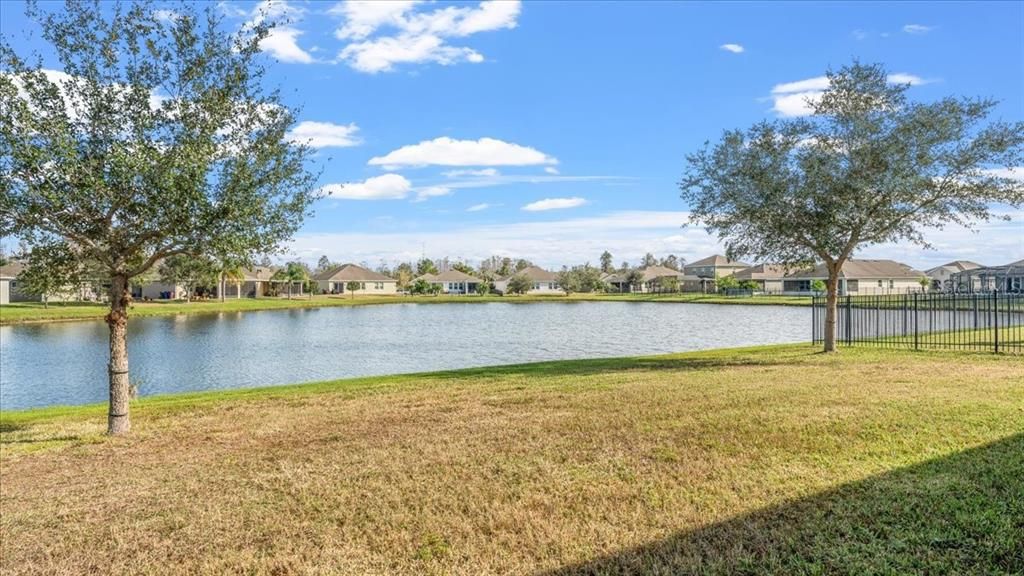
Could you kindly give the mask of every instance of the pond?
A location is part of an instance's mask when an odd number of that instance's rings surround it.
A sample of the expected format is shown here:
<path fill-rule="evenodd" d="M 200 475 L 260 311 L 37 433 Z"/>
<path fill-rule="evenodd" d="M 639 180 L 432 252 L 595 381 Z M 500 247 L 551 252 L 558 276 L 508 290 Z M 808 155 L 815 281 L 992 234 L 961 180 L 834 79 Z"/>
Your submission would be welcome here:
<path fill-rule="evenodd" d="M 810 341 L 811 308 L 777 306 L 607 302 L 566 303 L 394 304 L 389 305 L 150 317 L 129 320 L 130 376 L 142 395 L 264 386 L 330 379 L 452 369 L 551 360 L 641 355 L 738 346 Z M 7 410 L 43 406 L 93 403 L 106 401 L 107 327 L 99 321 L 0 326 L 0 407 Z"/>

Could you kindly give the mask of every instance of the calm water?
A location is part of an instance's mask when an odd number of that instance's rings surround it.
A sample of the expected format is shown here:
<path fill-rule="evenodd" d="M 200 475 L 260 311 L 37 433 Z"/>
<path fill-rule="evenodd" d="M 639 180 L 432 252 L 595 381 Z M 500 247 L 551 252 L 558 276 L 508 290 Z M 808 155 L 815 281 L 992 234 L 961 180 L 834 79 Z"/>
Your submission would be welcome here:
<path fill-rule="evenodd" d="M 548 360 L 637 355 L 747 345 L 810 341 L 811 309 L 798 307 L 648 303 L 581 302 L 577 303 L 392 305 L 141 318 L 129 321 L 130 376 L 142 395 L 260 386 L 349 377 L 425 371 Z M 107 327 L 98 321 L 0 327 L 0 405 L 4 409 L 106 401 Z"/>

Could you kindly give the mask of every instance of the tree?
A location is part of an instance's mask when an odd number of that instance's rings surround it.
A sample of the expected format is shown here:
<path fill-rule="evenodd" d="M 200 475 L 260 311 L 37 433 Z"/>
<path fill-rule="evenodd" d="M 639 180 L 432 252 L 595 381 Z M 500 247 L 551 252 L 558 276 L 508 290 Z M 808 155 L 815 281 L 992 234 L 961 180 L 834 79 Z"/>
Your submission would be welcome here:
<path fill-rule="evenodd" d="M 678 258 L 675 254 L 671 254 L 661 260 L 661 265 L 665 267 L 673 270 L 680 271 L 685 264 L 685 260 Z"/>
<path fill-rule="evenodd" d="M 491 288 L 490 282 L 485 280 L 485 281 L 481 282 L 476 285 L 476 293 L 481 296 L 489 295 Z"/>
<path fill-rule="evenodd" d="M 603 273 L 610 273 L 614 271 L 613 264 L 613 256 L 609 251 L 605 250 L 600 257 L 600 268 Z"/>
<path fill-rule="evenodd" d="M 404 290 L 408 288 L 413 278 L 413 269 L 411 264 L 407 262 L 402 262 L 394 269 L 393 276 L 397 282 L 397 288 L 400 290 Z"/>
<path fill-rule="evenodd" d="M 761 285 L 757 281 L 753 280 L 744 280 L 739 283 L 739 288 L 745 290 L 749 290 L 753 292 L 761 290 Z"/>
<path fill-rule="evenodd" d="M 507 292 L 510 294 L 526 294 L 531 288 L 532 290 L 533 283 L 525 274 L 514 274 L 509 280 L 507 286 Z"/>
<path fill-rule="evenodd" d="M 415 295 L 424 295 L 430 293 L 432 285 L 423 279 L 419 279 L 414 282 L 410 288 L 410 292 Z"/>
<path fill-rule="evenodd" d="M 276 271 L 271 278 L 272 281 L 285 283 L 287 287 L 287 297 L 290 301 L 292 297 L 292 289 L 295 284 L 299 284 L 301 291 L 301 286 L 307 282 L 310 276 L 304 265 L 296 261 L 288 263 L 283 267 Z"/>
<path fill-rule="evenodd" d="M 433 261 L 427 258 L 422 258 L 417 264 L 416 271 L 418 276 L 422 276 L 428 274 L 437 274 L 438 271 L 433 262 Z"/>
<path fill-rule="evenodd" d="M 811 282 L 810 286 L 812 291 L 817 294 L 825 293 L 827 286 L 825 282 L 819 279 Z"/>
<path fill-rule="evenodd" d="M 632 269 L 625 273 L 625 279 L 630 293 L 635 289 L 635 287 L 641 284 L 643 280 L 643 272 L 637 269 Z"/>
<path fill-rule="evenodd" d="M 666 276 L 658 279 L 659 288 L 663 291 L 671 293 L 679 292 L 680 288 L 680 283 L 678 278 L 674 276 Z"/>
<path fill-rule="evenodd" d="M 352 295 L 353 300 L 355 296 L 355 293 L 363 288 L 363 284 L 358 281 L 350 281 L 346 283 L 346 288 Z"/>
<path fill-rule="evenodd" d="M 322 255 L 318 260 L 316 270 L 318 272 L 323 272 L 329 270 L 333 266 L 330 260 L 326 255 Z"/>
<path fill-rule="evenodd" d="M 466 263 L 462 262 L 457 262 L 451 265 L 451 269 L 470 275 L 474 275 L 475 273 L 474 269 Z"/>
<path fill-rule="evenodd" d="M 519 259 L 515 261 L 514 272 L 520 272 L 525 269 L 533 265 L 529 260 L 523 259 Z"/>
<path fill-rule="evenodd" d="M 739 288 L 740 284 L 738 280 L 732 276 L 721 276 L 716 278 L 716 287 L 719 292 L 726 292 L 730 290 L 735 290 Z"/>
<path fill-rule="evenodd" d="M 78 286 L 82 283 L 81 266 L 63 250 L 50 250 L 44 246 L 32 251 L 25 259 L 27 265 L 17 276 L 20 291 L 26 294 L 39 296 L 44 304 L 44 308 L 48 308 L 49 299 L 53 296 Z"/>
<path fill-rule="evenodd" d="M 889 242 L 903 242 L 929 247 L 923 231 L 953 223 L 967 225 L 994 217 L 989 205 L 999 202 L 1017 207 L 1024 202 L 1024 185 L 993 168 L 1019 166 L 1024 155 L 1024 122 L 985 122 L 996 104 L 995 100 L 946 97 L 930 104 L 907 101 L 908 85 L 892 84 L 883 66 L 855 63 L 828 74 L 828 86 L 818 99 L 808 101 L 811 117 L 758 123 L 748 130 L 728 130 L 719 142 L 689 155 L 680 187 L 691 211 L 691 222 L 701 223 L 724 242 L 730 257 L 752 256 L 756 259 L 796 265 L 819 259 L 828 269 L 825 350 L 835 351 L 839 272 L 856 249 Z"/>
<path fill-rule="evenodd" d="M 266 19 L 233 36 L 224 31 L 216 7 L 208 5 L 202 13 L 186 3 L 177 6 L 174 20 L 158 19 L 150 3 L 133 3 L 106 10 L 95 3 L 69 2 L 61 9 L 45 12 L 30 3 L 29 16 L 37 21 L 62 74 L 44 72 L 39 54 L 23 58 L 3 38 L 0 45 L 0 165 L 0 236 L 18 236 L 34 247 L 63 251 L 76 261 L 94 260 L 103 266 L 109 279 L 110 311 L 106 318 L 110 333 L 108 434 L 123 434 L 130 431 L 128 357 L 126 342 L 130 281 L 164 259 L 180 254 L 228 254 L 241 258 L 272 252 L 298 228 L 316 196 L 313 176 L 305 168 L 309 147 L 292 143 L 285 135 L 294 122 L 294 113 L 280 102 L 278 94 L 261 88 L 264 74 L 259 46 L 274 24 Z"/>
<path fill-rule="evenodd" d="M 557 278 L 558 285 L 567 296 L 572 294 L 574 292 L 582 292 L 582 285 L 580 275 L 576 269 L 570 269 L 564 266 Z"/>
<path fill-rule="evenodd" d="M 506 277 L 514 273 L 513 260 L 508 257 L 502 257 L 501 260 L 500 266 L 497 271 L 498 275 L 502 277 Z"/>
<path fill-rule="evenodd" d="M 647 253 L 643 258 L 641 265 L 642 268 L 658 265 L 658 261 L 656 257 L 651 253 Z"/>
<path fill-rule="evenodd" d="M 221 301 L 224 301 L 226 296 L 226 283 L 230 281 L 236 285 L 236 298 L 241 298 L 241 284 L 246 279 L 241 265 L 232 263 L 222 264 L 220 274 L 221 275 L 219 292 Z"/>
<path fill-rule="evenodd" d="M 161 282 L 175 286 L 184 286 L 186 294 L 186 301 L 191 301 L 195 294 L 197 288 L 201 286 L 210 286 L 215 282 L 218 274 L 217 266 L 210 258 L 202 256 L 195 256 L 188 254 L 175 254 L 164 259 L 158 266 L 158 273 Z"/>

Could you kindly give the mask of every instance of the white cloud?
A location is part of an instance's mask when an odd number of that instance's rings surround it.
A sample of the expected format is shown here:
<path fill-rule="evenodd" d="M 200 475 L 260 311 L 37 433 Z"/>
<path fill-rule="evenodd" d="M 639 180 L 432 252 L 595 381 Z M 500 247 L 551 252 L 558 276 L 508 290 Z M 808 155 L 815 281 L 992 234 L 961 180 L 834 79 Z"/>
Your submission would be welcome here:
<path fill-rule="evenodd" d="M 495 177 L 500 175 L 499 170 L 492 168 L 475 170 L 473 169 L 460 169 L 446 171 L 441 173 L 444 176 L 449 178 L 472 177 Z"/>
<path fill-rule="evenodd" d="M 382 259 L 394 262 L 418 259 L 425 244 L 428 255 L 456 257 L 478 262 L 494 254 L 523 257 L 549 268 L 558 269 L 564 264 L 595 263 L 606 248 L 613 254 L 616 263 L 625 260 L 635 263 L 647 252 L 662 256 L 672 253 L 692 261 L 716 253 L 724 253 L 724 247 L 698 226 L 679 227 L 688 220 L 689 214 L 683 211 L 627 211 L 544 222 L 519 222 L 485 225 L 475 224 L 427 223 L 428 229 L 421 223 L 391 222 L 389 231 L 299 234 L 289 248 L 299 257 L 314 260 L 325 251 L 332 260 L 376 261 Z M 1019 232 L 1024 222 L 1024 212 L 1003 211 L 1014 219 L 1010 222 L 996 220 L 980 224 L 976 233 L 954 226 L 926 232 L 926 238 L 936 246 L 935 251 L 922 251 L 919 247 L 903 244 L 875 246 L 857 252 L 858 258 L 892 258 L 923 270 L 952 260 L 963 258 L 994 265 L 1019 260 L 1024 252 L 1024 243 Z"/>
<path fill-rule="evenodd" d="M 925 34 L 933 30 L 933 27 L 919 24 L 906 24 L 902 29 L 905 33 L 917 35 Z"/>
<path fill-rule="evenodd" d="M 314 61 L 313 57 L 307 52 L 298 46 L 297 37 L 303 33 L 299 30 L 288 26 L 280 26 L 271 29 L 267 36 L 259 44 L 261 50 L 268 53 L 283 62 L 308 64 Z"/>
<path fill-rule="evenodd" d="M 295 27 L 295 23 L 303 18 L 306 9 L 292 5 L 286 0 L 265 0 L 256 5 L 248 15 L 249 19 L 242 27 L 243 32 L 266 21 L 277 23 L 269 31 L 267 36 L 260 41 L 259 47 L 263 51 L 283 62 L 308 64 L 315 61 L 312 56 L 298 45 L 297 39 L 304 32 Z"/>
<path fill-rule="evenodd" d="M 1014 166 L 1016 167 L 986 169 L 981 171 L 984 175 L 1020 181 L 1024 183 L 1024 166 Z"/>
<path fill-rule="evenodd" d="M 328 122 L 304 121 L 297 125 L 287 134 L 287 138 L 294 142 L 303 143 L 315 148 L 342 147 L 349 147 L 359 145 L 361 141 L 356 134 L 359 129 L 354 123 L 347 125 L 341 125 Z"/>
<path fill-rule="evenodd" d="M 373 73 L 392 71 L 397 64 L 431 62 L 448 65 L 464 62 L 478 63 L 484 61 L 483 55 L 469 47 L 448 45 L 447 38 L 462 38 L 481 32 L 515 28 L 521 7 L 519 0 L 486 0 L 475 7 L 453 6 L 426 11 L 415 11 L 419 2 L 410 1 L 377 2 L 350 0 L 336 5 L 328 12 L 343 19 L 343 23 L 335 32 L 336 38 L 352 41 L 339 52 L 339 59 L 358 71 Z"/>
<path fill-rule="evenodd" d="M 575 197 L 569 198 L 549 198 L 530 203 L 521 208 L 525 211 L 545 211 L 549 210 L 573 208 L 585 205 L 588 202 L 583 198 Z"/>
<path fill-rule="evenodd" d="M 153 11 L 153 17 L 162 22 L 173 22 L 177 20 L 180 16 L 178 12 L 168 9 L 158 9 Z"/>
<path fill-rule="evenodd" d="M 742 45 L 733 43 L 728 43 L 720 46 L 720 49 L 726 51 L 733 53 L 740 54 L 738 53 L 743 53 L 745 49 Z"/>
<path fill-rule="evenodd" d="M 813 113 L 812 105 L 820 99 L 823 91 L 829 87 L 829 80 L 827 76 L 819 76 L 814 78 L 779 84 L 772 88 L 771 95 L 773 102 L 772 110 L 780 116 L 787 117 L 805 116 Z M 918 76 L 906 73 L 893 73 L 887 77 L 889 82 L 899 84 L 909 84 L 913 86 L 925 84 L 930 82 Z"/>
<path fill-rule="evenodd" d="M 357 200 L 385 200 L 402 199 L 406 197 L 412 189 L 411 182 L 403 176 L 396 174 L 387 174 L 379 176 L 372 177 L 360 182 L 341 184 L 329 184 L 322 187 L 321 191 L 331 198 Z"/>
<path fill-rule="evenodd" d="M 427 187 L 416 189 L 416 197 L 413 202 L 420 202 L 425 201 L 430 198 L 449 195 L 452 193 L 452 189 L 444 186 L 431 186 Z"/>
<path fill-rule="evenodd" d="M 544 168 L 544 170 L 547 174 L 556 175 L 560 174 L 559 170 L 556 168 L 552 166 L 548 166 Z"/>
<path fill-rule="evenodd" d="M 487 209 L 491 207 L 491 205 L 487 203 L 481 203 L 469 207 L 466 211 L 469 212 L 473 212 L 482 211 Z"/>
<path fill-rule="evenodd" d="M 381 157 L 374 157 L 369 161 L 369 165 L 386 167 L 440 165 L 438 166 L 519 166 L 549 164 L 557 164 L 558 160 L 532 148 L 487 137 L 476 140 L 457 140 L 447 137 L 440 137 L 435 139 L 401 147 Z"/>

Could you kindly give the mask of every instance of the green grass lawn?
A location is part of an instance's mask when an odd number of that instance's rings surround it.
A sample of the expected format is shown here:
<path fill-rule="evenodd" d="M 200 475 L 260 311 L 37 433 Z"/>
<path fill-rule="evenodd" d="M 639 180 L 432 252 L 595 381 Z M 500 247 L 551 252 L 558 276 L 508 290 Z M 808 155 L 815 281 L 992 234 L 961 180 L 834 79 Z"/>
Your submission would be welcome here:
<path fill-rule="evenodd" d="M 557 362 L 236 391 L 144 398 L 133 403 L 134 434 L 127 438 L 105 438 L 103 405 L 0 413 L 0 552 L 4 573 L 489 574 L 1018 574 L 1024 567 L 1024 358 L 982 354 L 854 349 L 826 356 L 807 346 L 785 346 L 646 357 Z"/>
<path fill-rule="evenodd" d="M 317 295 L 313 297 L 275 298 L 248 298 L 190 302 L 179 301 L 145 302 L 134 302 L 130 312 L 133 317 L 202 313 L 209 313 L 337 306 L 372 305 L 403 303 L 475 303 L 498 302 L 518 303 L 537 302 L 622 301 L 663 302 L 683 302 L 725 304 L 811 305 L 810 297 L 780 296 L 736 297 L 696 294 L 650 295 L 642 294 L 574 294 L 570 296 L 479 296 L 473 295 L 461 296 L 340 296 Z M 109 310 L 103 305 L 91 303 L 52 303 L 47 307 L 37 302 L 18 302 L 0 306 L 0 325 L 20 323 L 103 318 Z"/>

